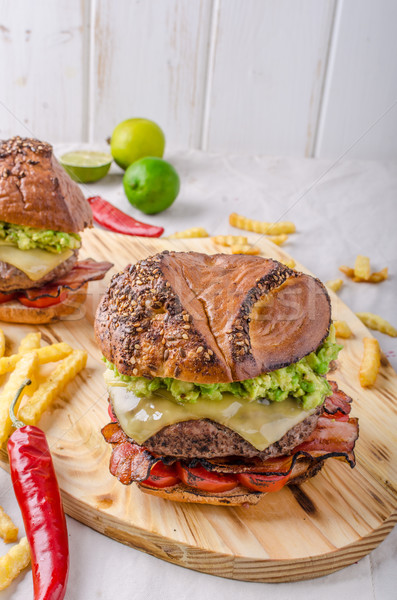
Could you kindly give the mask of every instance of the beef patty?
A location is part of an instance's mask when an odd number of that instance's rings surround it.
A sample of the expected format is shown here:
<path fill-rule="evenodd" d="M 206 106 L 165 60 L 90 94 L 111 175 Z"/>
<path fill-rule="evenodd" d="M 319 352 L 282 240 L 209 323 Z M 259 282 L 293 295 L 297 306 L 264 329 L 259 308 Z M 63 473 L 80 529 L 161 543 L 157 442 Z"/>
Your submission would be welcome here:
<path fill-rule="evenodd" d="M 0 292 L 7 293 L 32 288 L 38 288 L 65 275 L 72 269 L 76 262 L 78 257 L 78 249 L 76 249 L 70 257 L 37 281 L 33 281 L 22 271 L 8 263 L 0 261 Z"/>
<path fill-rule="evenodd" d="M 258 457 L 264 460 L 268 458 L 289 454 L 292 449 L 304 441 L 316 427 L 318 419 L 323 411 L 324 404 L 321 404 L 315 411 L 291 429 L 279 440 L 261 452 L 235 432 L 226 427 L 208 419 L 198 420 L 191 420 L 170 425 L 149 438 L 143 445 L 150 451 L 163 456 L 170 456 L 182 458 L 211 458 L 229 456 Z"/>

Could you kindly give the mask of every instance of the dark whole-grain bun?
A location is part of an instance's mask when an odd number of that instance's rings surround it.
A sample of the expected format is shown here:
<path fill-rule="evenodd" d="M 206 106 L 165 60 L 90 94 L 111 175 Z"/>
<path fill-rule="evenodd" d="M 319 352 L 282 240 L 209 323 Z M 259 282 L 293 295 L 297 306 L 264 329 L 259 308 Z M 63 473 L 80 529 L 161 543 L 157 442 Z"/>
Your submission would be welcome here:
<path fill-rule="evenodd" d="M 16 267 L 6 262 L 0 261 L 0 293 L 6 293 L 33 288 L 39 288 L 48 283 L 64 276 L 72 269 L 76 262 L 78 257 L 78 251 L 76 248 L 71 256 L 49 272 L 43 277 L 38 280 L 33 281 L 22 271 Z"/>
<path fill-rule="evenodd" d="M 56 230 L 70 233 L 82 231 L 85 227 L 92 226 L 92 212 L 90 206 L 79 187 L 69 176 L 55 158 L 50 144 L 35 139 L 15 137 L 8 140 L 3 140 L 0 144 L 0 220 L 19 225 L 29 226 L 35 228 Z"/>
<path fill-rule="evenodd" d="M 328 334 L 331 320 L 330 300 L 327 291 L 321 282 L 311 276 L 297 272 L 276 261 L 255 256 L 239 255 L 209 255 L 193 252 L 165 252 L 145 259 L 115 275 L 97 310 L 95 328 L 98 344 L 105 357 L 113 363 L 121 373 L 134 376 L 167 377 L 198 383 L 230 382 L 247 379 L 294 363 L 318 348 Z"/>
<path fill-rule="evenodd" d="M 166 499 L 179 502 L 231 506 L 237 506 L 253 504 L 257 504 L 266 493 L 250 491 L 240 485 L 229 492 L 215 493 L 191 488 L 182 483 L 172 487 L 164 488 L 153 488 L 141 483 L 137 485 L 141 491 Z M 294 467 L 287 485 L 299 485 L 314 476 L 321 470 L 323 463 L 322 461 L 312 464 L 303 460 L 297 462 Z"/>
<path fill-rule="evenodd" d="M 47 324 L 63 319 L 61 318 L 77 320 L 85 315 L 85 311 L 83 305 L 86 299 L 88 283 L 75 291 L 68 291 L 67 298 L 63 301 L 57 304 L 43 308 L 26 307 L 17 300 L 13 300 L 0 304 L 0 321 L 17 323 L 38 324 Z M 82 312 L 79 311 L 80 307 Z M 73 317 L 69 316 L 73 314 Z"/>

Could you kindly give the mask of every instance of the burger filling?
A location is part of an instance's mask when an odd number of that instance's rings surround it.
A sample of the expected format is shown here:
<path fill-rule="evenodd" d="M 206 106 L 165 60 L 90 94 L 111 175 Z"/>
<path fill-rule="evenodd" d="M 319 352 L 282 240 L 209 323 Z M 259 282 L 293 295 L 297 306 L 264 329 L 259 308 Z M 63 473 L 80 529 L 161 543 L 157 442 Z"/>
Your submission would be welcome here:
<path fill-rule="evenodd" d="M 107 366 L 112 372 L 112 385 L 120 384 L 126 387 L 138 397 L 145 397 L 160 389 L 167 389 L 170 393 L 173 400 L 178 404 L 195 403 L 201 399 L 207 401 L 221 401 L 225 392 L 250 402 L 261 401 L 281 402 L 293 397 L 305 411 L 313 409 L 322 403 L 327 396 L 331 395 L 331 388 L 324 376 L 329 370 L 330 363 L 337 358 L 338 354 L 342 347 L 335 342 L 335 330 L 331 325 L 330 334 L 319 348 L 296 363 L 274 371 L 262 374 L 254 378 L 232 383 L 198 384 L 170 378 L 163 378 L 157 377 L 150 379 L 143 377 L 134 377 L 120 374 L 114 364 L 105 359 Z"/>
<path fill-rule="evenodd" d="M 74 250 L 80 248 L 81 242 L 80 234 L 32 228 L 28 226 L 18 225 L 0 221 L 0 244 L 14 246 L 21 250 L 29 250 L 38 249 L 53 253 L 59 254 L 67 250 Z"/>

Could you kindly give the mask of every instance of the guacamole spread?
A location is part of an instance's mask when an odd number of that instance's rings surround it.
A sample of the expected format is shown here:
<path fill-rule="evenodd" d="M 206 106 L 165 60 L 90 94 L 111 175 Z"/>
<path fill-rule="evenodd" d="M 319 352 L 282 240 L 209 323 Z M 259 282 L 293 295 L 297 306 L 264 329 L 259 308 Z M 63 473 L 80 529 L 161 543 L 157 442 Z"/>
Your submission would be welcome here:
<path fill-rule="evenodd" d="M 157 377 L 150 379 L 143 377 L 134 377 L 120 374 L 114 364 L 104 359 L 106 366 L 114 372 L 114 378 L 113 385 L 117 385 L 117 381 L 125 385 L 139 397 L 144 397 L 162 388 L 169 389 L 176 403 L 187 403 L 196 402 L 202 398 L 214 401 L 221 400 L 224 391 L 249 401 L 259 401 L 263 399 L 275 402 L 280 402 L 290 397 L 295 398 L 304 410 L 310 410 L 321 404 L 325 397 L 332 393 L 329 384 L 323 375 L 328 372 L 330 362 L 337 358 L 338 354 L 342 347 L 335 342 L 335 330 L 331 325 L 330 334 L 321 346 L 314 352 L 306 356 L 296 363 L 274 371 L 262 374 L 252 379 L 229 383 L 201 384 L 190 383 L 171 378 L 163 378 Z"/>
<path fill-rule="evenodd" d="M 81 244 L 81 239 L 79 234 L 32 228 L 27 226 L 22 226 L 0 221 L 0 242 L 16 246 L 21 250 L 40 249 L 54 253 L 61 253 L 67 249 L 73 250 L 79 248 Z"/>

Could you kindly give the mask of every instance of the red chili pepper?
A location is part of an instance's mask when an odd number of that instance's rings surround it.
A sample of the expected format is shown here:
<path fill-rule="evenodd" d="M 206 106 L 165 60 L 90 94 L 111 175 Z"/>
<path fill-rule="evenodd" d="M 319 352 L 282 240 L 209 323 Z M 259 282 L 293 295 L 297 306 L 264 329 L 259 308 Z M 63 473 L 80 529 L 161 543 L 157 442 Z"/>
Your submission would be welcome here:
<path fill-rule="evenodd" d="M 149 237 L 160 237 L 164 231 L 164 228 L 147 224 L 136 220 L 123 212 L 99 196 L 96 196 L 88 198 L 93 213 L 93 217 L 96 223 L 112 231 L 122 234 Z"/>
<path fill-rule="evenodd" d="M 65 594 L 69 565 L 69 554 L 66 522 L 57 481 L 50 452 L 44 432 L 37 427 L 27 426 L 15 418 L 14 409 L 19 397 L 25 386 L 31 384 L 31 380 L 26 380 L 18 391 L 10 408 L 10 416 L 17 429 L 8 440 L 8 449 L 11 477 L 15 493 L 24 521 L 26 534 L 31 548 L 34 591 L 34 600 L 62 600 Z"/>

